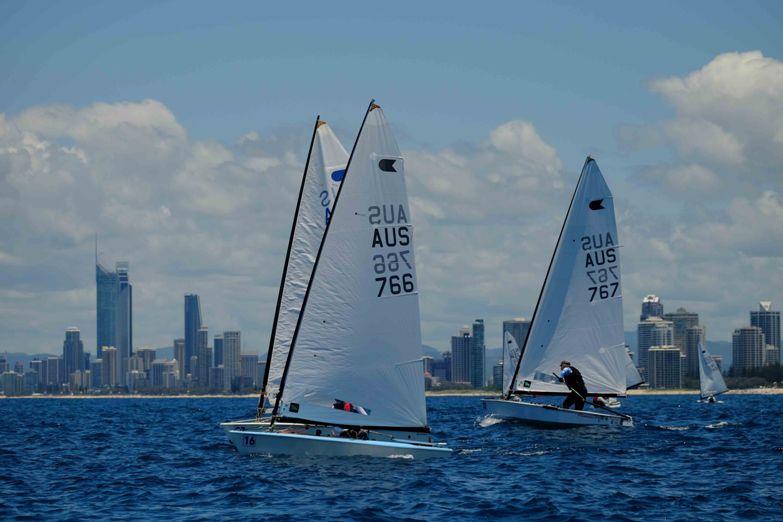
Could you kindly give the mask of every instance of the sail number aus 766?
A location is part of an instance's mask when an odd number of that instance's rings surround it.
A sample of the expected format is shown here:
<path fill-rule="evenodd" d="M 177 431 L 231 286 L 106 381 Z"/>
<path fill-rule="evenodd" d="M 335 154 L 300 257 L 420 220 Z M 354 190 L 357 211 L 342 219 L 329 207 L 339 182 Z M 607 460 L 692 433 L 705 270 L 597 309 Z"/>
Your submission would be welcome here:
<path fill-rule="evenodd" d="M 377 297 L 381 297 L 386 289 L 393 295 L 398 295 L 401 293 L 410 293 L 414 291 L 415 287 L 412 273 L 406 271 L 413 269 L 410 260 L 410 250 L 403 250 L 399 251 L 373 255 L 374 270 L 376 275 L 381 276 L 374 279 L 379 284 Z"/>

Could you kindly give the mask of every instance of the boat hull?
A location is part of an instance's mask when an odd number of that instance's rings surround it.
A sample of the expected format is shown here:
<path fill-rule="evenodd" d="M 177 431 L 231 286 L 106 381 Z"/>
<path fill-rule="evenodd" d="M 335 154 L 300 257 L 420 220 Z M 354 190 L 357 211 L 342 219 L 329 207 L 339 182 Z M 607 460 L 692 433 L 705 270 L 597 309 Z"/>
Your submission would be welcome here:
<path fill-rule="evenodd" d="M 554 427 L 601 426 L 614 426 L 633 427 L 633 421 L 630 417 L 587 411 L 565 409 L 552 405 L 500 399 L 483 399 L 482 404 L 486 414 L 499 418 L 519 421 L 541 426 Z"/>
<path fill-rule="evenodd" d="M 390 457 L 422 459 L 444 457 L 451 454 L 453 450 L 443 447 L 417 444 L 400 441 L 363 440 L 324 435 L 318 436 L 296 433 L 284 433 L 272 431 L 230 430 L 228 434 L 229 439 L 241 454 L 262 454 L 300 456 L 333 456 L 338 457 L 357 456 Z"/>

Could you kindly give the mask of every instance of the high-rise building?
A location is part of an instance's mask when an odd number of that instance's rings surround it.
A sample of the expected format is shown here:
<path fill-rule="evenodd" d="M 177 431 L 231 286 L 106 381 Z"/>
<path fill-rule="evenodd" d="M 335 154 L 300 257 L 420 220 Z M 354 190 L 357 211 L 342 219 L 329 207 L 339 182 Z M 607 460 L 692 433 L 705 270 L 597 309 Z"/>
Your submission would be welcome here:
<path fill-rule="evenodd" d="M 255 380 L 255 370 L 257 366 L 258 359 L 258 355 L 254 354 L 241 354 L 241 368 L 240 372 L 241 378 L 241 388 L 252 388 L 256 385 Z"/>
<path fill-rule="evenodd" d="M 762 329 L 756 326 L 749 326 L 740 328 L 734 330 L 732 342 L 733 371 L 738 374 L 764 366 L 764 356 L 765 338 Z"/>
<path fill-rule="evenodd" d="M 643 298 L 641 310 L 640 321 L 644 321 L 650 317 L 663 317 L 664 313 L 664 309 L 663 304 L 658 296 L 651 294 Z"/>
<path fill-rule="evenodd" d="M 23 394 L 30 395 L 40 390 L 40 376 L 39 372 L 32 370 L 23 373 L 23 380 L 22 384 L 23 388 Z"/>
<path fill-rule="evenodd" d="M 119 361 L 118 350 L 114 347 L 103 347 L 102 353 L 101 382 L 103 387 L 115 388 L 115 387 L 119 386 Z"/>
<path fill-rule="evenodd" d="M 174 358 L 177 362 L 177 368 L 179 379 L 183 379 L 185 375 L 185 342 L 184 338 L 174 339 L 173 346 L 173 354 Z"/>
<path fill-rule="evenodd" d="M 470 328 L 466 326 L 460 329 L 458 335 L 451 337 L 452 373 L 452 382 L 458 383 L 471 384 L 471 350 L 472 344 Z"/>
<path fill-rule="evenodd" d="M 11 371 L 6 371 L 0 375 L 0 387 L 6 396 L 22 395 L 23 391 L 22 380 L 22 375 L 16 373 Z"/>
<path fill-rule="evenodd" d="M 118 278 L 118 299 L 116 329 L 117 335 L 117 340 L 115 346 L 118 350 L 118 358 L 119 384 L 124 386 L 126 376 L 128 360 L 133 354 L 132 305 L 132 286 L 129 280 L 129 263 L 125 261 L 116 262 L 116 270 Z"/>
<path fill-rule="evenodd" d="M 116 346 L 117 340 L 116 324 L 118 312 L 119 279 L 117 273 L 104 268 L 98 261 L 97 246 L 97 237 L 96 240 L 96 254 L 95 258 L 96 276 L 96 349 L 97 357 L 101 359 L 103 346 Z"/>
<path fill-rule="evenodd" d="M 432 375 L 442 382 L 452 382 L 452 353 L 447 351 L 448 352 L 442 352 L 442 358 L 433 362 Z"/>
<path fill-rule="evenodd" d="M 202 325 L 202 319 L 200 301 L 199 296 L 194 294 L 186 294 L 184 304 L 184 324 L 185 334 L 184 338 L 185 346 L 185 372 L 193 374 L 194 380 L 196 377 L 194 370 L 191 366 L 191 357 L 197 356 L 196 349 L 196 341 L 198 332 Z"/>
<path fill-rule="evenodd" d="M 766 359 L 765 364 L 769 364 L 776 365 L 780 364 L 781 332 L 781 328 L 780 311 L 772 310 L 772 301 L 760 301 L 758 311 L 750 311 L 750 324 L 760 328 L 764 334 L 766 346 L 772 346 L 772 349 L 765 349 Z"/>
<path fill-rule="evenodd" d="M 79 328 L 73 327 L 66 328 L 65 339 L 63 345 L 63 353 L 62 357 L 64 365 L 65 378 L 70 380 L 70 375 L 77 370 L 84 371 L 84 350 L 83 343 L 80 338 L 80 332 Z"/>
<path fill-rule="evenodd" d="M 152 364 L 156 359 L 156 350 L 151 348 L 140 348 L 136 351 L 136 355 L 142 360 L 142 371 L 148 372 L 151 370 Z"/>
<path fill-rule="evenodd" d="M 214 336 L 213 341 L 213 353 L 214 361 L 213 363 L 215 367 L 224 364 L 223 349 L 223 336 L 219 334 Z"/>
<path fill-rule="evenodd" d="M 265 374 L 266 362 L 265 357 L 258 360 L 256 374 L 255 382 L 260 389 L 263 385 L 264 375 Z"/>
<path fill-rule="evenodd" d="M 207 326 L 202 326 L 197 330 L 196 343 L 196 355 L 198 359 L 197 367 L 194 372 L 200 388 L 209 388 L 209 376 L 211 364 L 211 358 L 209 352 L 209 338 Z"/>
<path fill-rule="evenodd" d="M 216 391 L 226 391 L 224 385 L 226 379 L 225 374 L 225 370 L 223 365 L 218 365 L 210 369 L 210 379 L 212 383 L 212 388 Z"/>
<path fill-rule="evenodd" d="M 676 312 L 663 314 L 663 319 L 671 321 L 673 326 L 673 337 L 672 344 L 680 349 L 681 353 L 687 356 L 685 343 L 687 328 L 699 325 L 699 318 L 697 313 L 692 313 L 681 307 Z"/>
<path fill-rule="evenodd" d="M 648 372 L 649 378 L 648 380 L 650 388 L 664 388 L 673 389 L 682 387 L 682 383 L 681 379 L 682 373 L 681 367 L 682 355 L 679 349 L 672 345 L 667 346 L 654 346 L 648 349 L 648 361 L 649 367 Z"/>
<path fill-rule="evenodd" d="M 771 344 L 766 344 L 765 348 L 764 357 L 764 365 L 767 366 L 771 365 L 776 366 L 780 364 L 780 348 Z"/>
<path fill-rule="evenodd" d="M 63 382 L 62 377 L 64 373 L 64 368 L 62 358 L 58 357 L 49 357 L 46 361 L 46 367 L 44 384 L 48 391 L 60 391 L 60 386 Z"/>
<path fill-rule="evenodd" d="M 158 390 L 168 390 L 176 388 L 178 378 L 176 362 L 172 360 L 156 360 L 152 362 L 151 369 L 151 379 L 150 379 L 152 388 Z"/>
<path fill-rule="evenodd" d="M 90 362 L 92 363 L 90 364 L 91 382 L 91 388 L 95 389 L 99 389 L 103 386 L 102 377 L 102 359 L 98 358 Z"/>
<path fill-rule="evenodd" d="M 492 368 L 493 372 L 492 384 L 494 388 L 499 390 L 502 389 L 503 381 L 503 360 L 499 360 Z"/>
<path fill-rule="evenodd" d="M 44 362 L 36 358 L 34 360 L 30 361 L 29 366 L 31 374 L 33 372 L 37 374 L 35 391 L 37 392 L 44 391 L 45 387 L 45 383 L 43 380 L 45 373 Z"/>
<path fill-rule="evenodd" d="M 524 346 L 530 325 L 530 320 L 521 317 L 509 320 L 504 320 L 502 324 L 502 334 L 501 339 L 505 339 L 505 333 L 509 331 L 521 350 Z"/>
<path fill-rule="evenodd" d="M 686 369 L 685 373 L 689 377 L 699 378 L 699 367 L 700 347 L 703 342 L 706 346 L 706 340 L 705 327 L 701 325 L 688 327 L 686 330 L 685 341 Z"/>
<path fill-rule="evenodd" d="M 8 359 L 6 354 L 0 354 L 0 374 L 7 372 L 10 368 L 9 367 Z"/>
<path fill-rule="evenodd" d="M 483 319 L 477 319 L 472 323 L 471 350 L 471 360 L 470 364 L 471 368 L 470 377 L 470 381 L 472 386 L 477 388 L 484 387 L 486 383 L 485 367 L 486 363 L 485 329 Z"/>
<path fill-rule="evenodd" d="M 241 367 L 241 333 L 238 331 L 225 331 L 223 335 L 223 363 L 226 382 L 224 389 L 229 390 L 240 387 Z"/>
<path fill-rule="evenodd" d="M 638 324 L 637 331 L 637 362 L 638 366 L 642 371 L 642 377 L 649 381 L 646 373 L 648 366 L 648 351 L 651 346 L 665 346 L 673 344 L 673 324 L 657 316 L 651 316 Z"/>

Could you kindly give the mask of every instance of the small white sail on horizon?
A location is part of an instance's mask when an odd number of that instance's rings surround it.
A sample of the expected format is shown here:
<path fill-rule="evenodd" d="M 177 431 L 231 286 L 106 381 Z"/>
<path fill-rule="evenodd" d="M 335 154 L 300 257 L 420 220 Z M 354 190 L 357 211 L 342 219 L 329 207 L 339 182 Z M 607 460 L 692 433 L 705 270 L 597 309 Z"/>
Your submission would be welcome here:
<path fill-rule="evenodd" d="M 707 350 L 703 342 L 699 346 L 699 366 L 700 388 L 700 395 L 702 399 L 715 396 L 724 393 L 728 390 L 719 367 Z"/>
<path fill-rule="evenodd" d="M 513 378 L 516 367 L 520 354 L 520 350 L 517 342 L 513 335 L 509 331 L 505 331 L 504 335 L 503 354 L 503 378 L 502 389 L 507 390 L 511 386 L 511 382 Z"/>
<path fill-rule="evenodd" d="M 626 393 L 628 355 L 625 346 L 623 323 L 619 244 L 612 195 L 595 161 L 588 157 L 581 173 L 541 295 L 540 300 L 523 353 L 512 392 L 538 394 L 566 394 L 570 391 L 551 374 L 559 369 L 560 360 L 568 360 L 580 370 L 590 395 L 622 396 Z"/>
<path fill-rule="evenodd" d="M 427 427 L 421 344 L 420 321 L 411 218 L 405 180 L 404 161 L 381 108 L 373 104 L 368 111 L 351 155 L 344 180 L 314 269 L 292 345 L 290 360 L 282 378 L 282 390 L 274 414 L 283 421 L 320 423 L 341 426 L 381 427 L 415 430 Z"/>
<path fill-rule="evenodd" d="M 265 398 L 273 403 L 277 395 L 307 286 L 311 276 L 316 255 L 321 244 L 326 226 L 330 218 L 334 201 L 340 184 L 345 174 L 348 154 L 327 123 L 319 118 L 316 122 L 293 224 L 289 247 L 281 283 L 279 303 L 273 325 L 272 337 L 267 355 L 266 377 L 262 387 L 261 402 Z M 259 403 L 259 410 L 263 410 L 263 403 Z"/>

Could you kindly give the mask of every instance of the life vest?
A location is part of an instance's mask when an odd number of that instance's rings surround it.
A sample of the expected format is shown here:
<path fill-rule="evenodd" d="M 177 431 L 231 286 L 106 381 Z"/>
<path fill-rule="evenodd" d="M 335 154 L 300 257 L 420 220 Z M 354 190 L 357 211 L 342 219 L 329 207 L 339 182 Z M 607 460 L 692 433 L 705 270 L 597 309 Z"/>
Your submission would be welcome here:
<path fill-rule="evenodd" d="M 583 378 L 579 370 L 572 366 L 570 366 L 571 372 L 567 375 L 564 378 L 565 383 L 572 389 L 584 397 L 586 396 L 587 392 L 586 386 L 584 382 Z"/>

